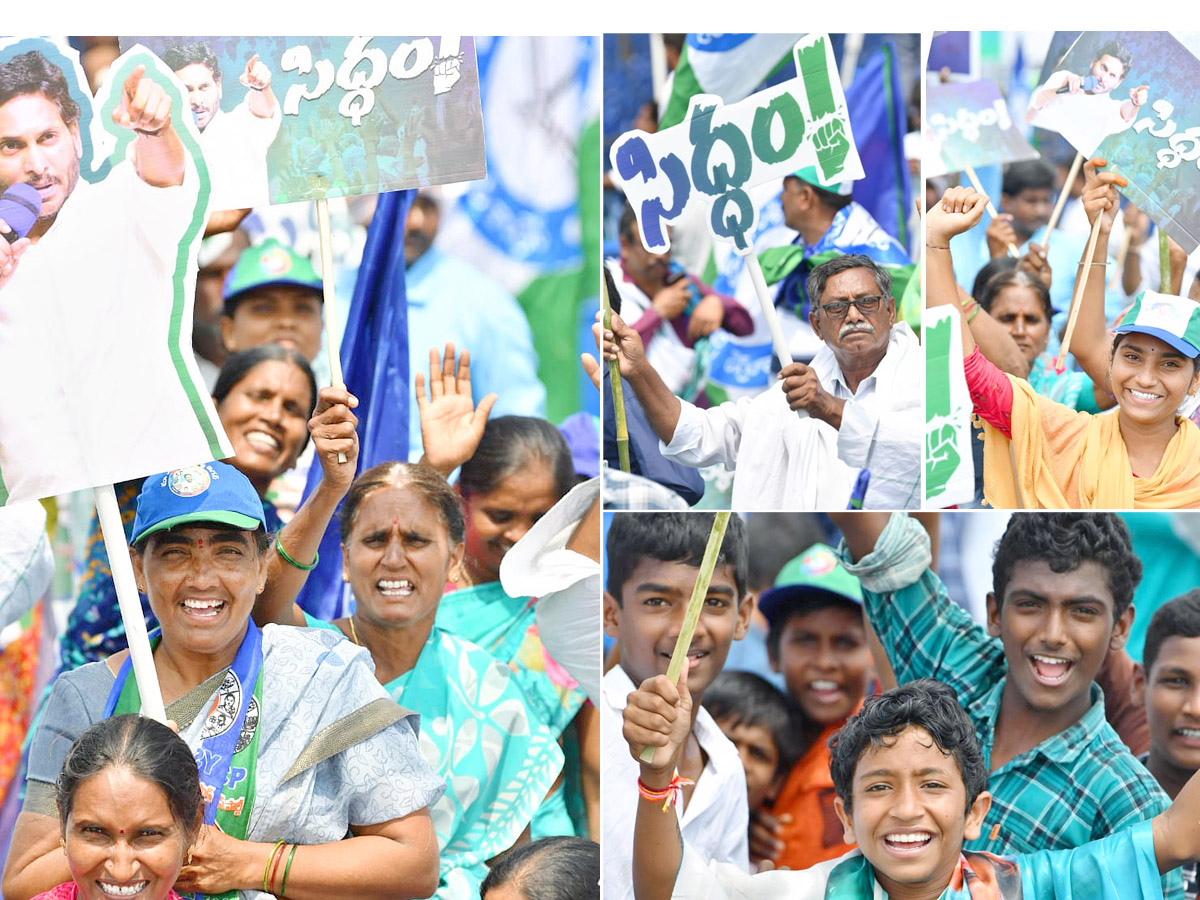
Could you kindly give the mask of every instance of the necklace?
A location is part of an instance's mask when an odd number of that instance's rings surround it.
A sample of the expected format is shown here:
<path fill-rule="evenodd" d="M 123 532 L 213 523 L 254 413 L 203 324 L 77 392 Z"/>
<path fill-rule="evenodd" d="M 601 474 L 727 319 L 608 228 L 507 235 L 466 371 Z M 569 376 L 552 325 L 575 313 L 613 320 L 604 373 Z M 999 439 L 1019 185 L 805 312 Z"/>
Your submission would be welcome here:
<path fill-rule="evenodd" d="M 349 622 L 352 639 L 355 645 L 362 646 L 356 631 L 354 620 L 354 615 L 352 614 L 349 618 Z"/>

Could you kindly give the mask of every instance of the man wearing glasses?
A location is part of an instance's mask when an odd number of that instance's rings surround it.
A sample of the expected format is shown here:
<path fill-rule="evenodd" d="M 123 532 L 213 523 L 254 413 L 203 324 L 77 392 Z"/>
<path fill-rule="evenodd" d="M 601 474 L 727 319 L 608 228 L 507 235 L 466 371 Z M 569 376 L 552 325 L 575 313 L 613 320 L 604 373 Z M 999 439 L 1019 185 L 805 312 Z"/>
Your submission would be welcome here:
<path fill-rule="evenodd" d="M 865 255 L 846 255 L 819 264 L 808 277 L 806 289 L 811 302 L 809 323 L 824 345 L 809 364 L 793 363 L 783 368 L 775 385 L 758 395 L 704 411 L 674 396 L 647 362 L 639 336 L 615 315 L 605 342 L 605 357 L 619 359 L 621 372 L 635 392 L 667 456 L 683 464 L 700 467 L 721 463 L 735 472 L 731 507 L 740 510 L 789 509 L 841 509 L 860 502 L 864 508 L 903 509 L 919 507 L 923 383 L 923 368 L 918 340 L 905 322 L 897 323 L 890 273 Z M 864 495 L 862 471 L 870 472 Z"/>

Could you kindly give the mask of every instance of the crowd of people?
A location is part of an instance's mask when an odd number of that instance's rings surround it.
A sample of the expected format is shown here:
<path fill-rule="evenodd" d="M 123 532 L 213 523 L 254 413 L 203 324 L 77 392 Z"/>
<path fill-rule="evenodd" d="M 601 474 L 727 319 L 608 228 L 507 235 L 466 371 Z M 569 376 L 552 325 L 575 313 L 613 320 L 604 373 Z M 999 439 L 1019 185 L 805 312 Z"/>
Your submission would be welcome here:
<path fill-rule="evenodd" d="M 782 335 L 792 359 L 772 365 L 770 327 L 744 260 L 714 246 L 706 217 L 686 215 L 671 227 L 670 250 L 652 253 L 642 244 L 634 208 L 624 200 L 617 171 L 605 174 L 611 200 L 607 208 L 618 243 L 607 263 L 608 297 L 615 315 L 600 337 L 605 358 L 619 361 L 628 426 L 629 474 L 620 473 L 615 434 L 605 438 L 605 455 L 613 489 L 605 492 L 611 509 L 665 509 L 705 502 L 741 510 L 845 508 L 849 502 L 880 509 L 919 508 L 923 371 L 918 340 L 920 299 L 912 256 L 905 240 L 906 223 L 894 216 L 882 225 L 872 214 L 887 189 L 903 195 L 907 177 L 887 187 L 858 181 L 823 185 L 814 166 L 807 166 L 755 192 L 758 225 L 753 240 Z M 652 134 L 659 128 L 658 110 L 669 103 L 686 106 L 691 73 L 636 109 L 630 126 Z M 887 136 L 862 131 L 855 142 L 874 151 L 877 177 L 902 155 L 897 122 L 891 122 L 891 155 Z M 907 36 L 892 35 L 857 62 L 864 69 L 895 51 Z M 683 35 L 664 35 L 669 58 L 679 58 Z M 847 95 L 851 120 L 869 101 L 866 95 Z M 715 271 L 711 285 L 695 273 Z M 791 47 L 786 45 L 783 63 L 791 64 Z"/>

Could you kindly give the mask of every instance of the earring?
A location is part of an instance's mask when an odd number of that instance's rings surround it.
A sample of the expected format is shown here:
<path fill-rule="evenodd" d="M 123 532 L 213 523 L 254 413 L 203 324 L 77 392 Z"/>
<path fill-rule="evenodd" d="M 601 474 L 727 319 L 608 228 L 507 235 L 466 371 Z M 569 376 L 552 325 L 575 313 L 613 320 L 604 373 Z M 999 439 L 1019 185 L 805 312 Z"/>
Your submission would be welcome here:
<path fill-rule="evenodd" d="M 190 866 L 192 864 L 193 856 L 193 847 L 189 846 L 187 850 L 186 859 L 186 864 Z"/>

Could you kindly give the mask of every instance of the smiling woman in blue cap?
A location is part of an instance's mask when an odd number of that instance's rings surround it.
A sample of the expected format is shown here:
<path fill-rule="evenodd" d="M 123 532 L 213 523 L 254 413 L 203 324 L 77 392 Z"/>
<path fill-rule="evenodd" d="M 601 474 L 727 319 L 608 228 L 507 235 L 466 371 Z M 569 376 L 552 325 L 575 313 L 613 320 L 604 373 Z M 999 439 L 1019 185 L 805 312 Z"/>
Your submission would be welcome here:
<path fill-rule="evenodd" d="M 155 668 L 168 713 L 195 754 L 206 800 L 205 825 L 176 886 L 182 891 L 247 898 L 261 892 L 297 899 L 329 897 L 428 897 L 437 883 L 439 853 L 427 807 L 441 795 L 445 785 L 420 756 L 414 717 L 392 700 L 375 679 L 368 652 L 328 632 L 267 625 L 261 632 L 249 618 L 254 602 L 266 583 L 269 540 L 260 499 L 246 476 L 226 463 L 214 462 L 149 477 L 140 493 L 131 551 L 139 590 L 146 594 L 162 628 L 153 636 Z M 14 833 L 3 889 L 5 898 L 27 898 L 70 878 L 54 809 L 54 785 L 69 745 L 89 725 L 112 714 L 139 711 L 140 701 L 126 652 L 65 674 L 57 680 L 33 740 L 26 799 Z"/>

